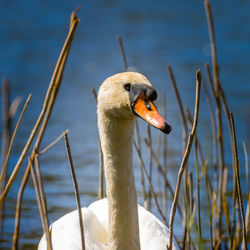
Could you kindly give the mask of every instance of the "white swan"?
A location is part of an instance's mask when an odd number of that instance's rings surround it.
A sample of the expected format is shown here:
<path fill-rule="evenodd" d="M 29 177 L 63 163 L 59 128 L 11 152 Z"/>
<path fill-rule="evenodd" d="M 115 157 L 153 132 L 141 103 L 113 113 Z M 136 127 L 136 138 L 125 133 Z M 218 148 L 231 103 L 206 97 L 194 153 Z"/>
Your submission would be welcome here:
<path fill-rule="evenodd" d="M 133 72 L 124 72 L 112 76 L 105 80 L 98 90 L 98 103 L 97 108 L 99 133 L 104 157 L 105 174 L 107 199 L 99 200 L 93 203 L 87 208 L 82 208 L 86 250 L 98 250 L 102 249 L 121 250 L 157 250 L 166 249 L 169 233 L 167 227 L 158 219 L 144 208 L 137 204 L 137 200 L 132 163 L 133 130 L 136 117 L 139 116 L 152 125 L 166 133 L 171 131 L 170 125 L 160 116 L 153 103 L 157 96 L 156 92 L 149 82 L 146 77 L 141 74 Z M 77 209 L 56 221 L 51 225 L 52 229 L 51 231 L 52 245 L 54 250 L 59 249 L 81 249 L 81 243 L 78 214 Z M 46 240 L 44 235 L 39 244 L 38 250 L 42 250 L 46 249 Z M 176 243 L 173 243 L 173 249 L 176 249 Z"/>

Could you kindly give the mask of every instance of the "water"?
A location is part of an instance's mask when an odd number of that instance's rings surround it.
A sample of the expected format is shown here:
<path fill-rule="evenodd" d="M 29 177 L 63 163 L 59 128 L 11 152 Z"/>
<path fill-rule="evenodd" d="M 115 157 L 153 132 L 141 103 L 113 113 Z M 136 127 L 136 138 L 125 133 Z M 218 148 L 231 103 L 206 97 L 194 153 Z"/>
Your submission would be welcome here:
<path fill-rule="evenodd" d="M 0 11 L 1 18 L 0 27 L 0 76 L 11 78 L 12 98 L 21 95 L 24 101 L 30 92 L 34 94 L 18 134 L 10 161 L 9 174 L 18 157 L 40 112 L 44 96 L 58 56 L 66 36 L 71 12 L 81 3 L 84 7 L 77 13 L 81 21 L 78 27 L 66 67 L 62 85 L 42 144 L 42 148 L 52 141 L 64 130 L 69 129 L 69 137 L 81 193 L 82 205 L 87 205 L 96 198 L 98 183 L 98 134 L 96 124 L 96 111 L 95 102 L 90 89 L 97 88 L 106 77 L 124 70 L 117 41 L 117 35 L 121 35 L 124 43 L 129 65 L 147 76 L 159 93 L 167 93 L 167 117 L 175 129 L 168 137 L 171 153 L 170 161 L 172 172 L 170 178 L 174 187 L 182 149 L 182 131 L 177 104 L 166 68 L 171 64 L 179 87 L 184 104 L 194 110 L 195 71 L 200 68 L 205 76 L 204 62 L 211 62 L 206 19 L 203 2 L 194 0 L 187 3 L 172 1 L 154 0 L 140 1 L 64 1 L 19 1 L 2 1 Z M 250 98 L 250 73 L 248 69 L 250 61 L 250 32 L 248 28 L 250 3 L 244 0 L 231 0 L 226 3 L 222 1 L 212 1 L 221 82 L 223 86 L 231 109 L 234 113 L 239 146 L 240 164 L 244 164 L 243 150 L 241 144 L 244 139 L 249 152 Z M 41 157 L 40 161 L 47 198 L 50 222 L 76 207 L 73 188 L 63 141 Z M 29 182 L 24 194 L 21 224 L 20 244 L 21 249 L 34 249 L 42 234 L 42 229 L 32 183 Z M 3 231 L 2 248 L 10 248 L 14 224 L 14 214 L 17 194 L 25 167 L 25 161 L 8 196 Z M 206 155 L 211 156 L 211 141 L 210 120 L 204 95 L 202 94 L 199 126 L 198 131 L 202 137 Z M 231 161 L 229 138 L 226 144 L 226 163 Z M 140 122 L 140 126 L 144 132 L 145 124 Z M 247 193 L 246 187 L 243 180 L 243 191 Z M 181 233 L 177 226 L 176 233 Z M 137 168 L 135 176 L 139 177 Z M 143 153 L 147 158 L 147 151 Z"/>

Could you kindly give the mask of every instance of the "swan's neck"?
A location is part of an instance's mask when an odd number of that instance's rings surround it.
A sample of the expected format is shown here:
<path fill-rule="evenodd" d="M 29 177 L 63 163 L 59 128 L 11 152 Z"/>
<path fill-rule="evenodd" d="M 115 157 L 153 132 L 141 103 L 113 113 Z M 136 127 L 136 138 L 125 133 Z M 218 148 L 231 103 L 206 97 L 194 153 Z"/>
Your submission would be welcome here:
<path fill-rule="evenodd" d="M 136 250 L 140 249 L 139 233 L 137 200 L 132 163 L 133 134 L 134 124 L 134 120 L 121 120 L 108 117 L 103 114 L 98 115 L 99 130 L 104 159 L 106 185 L 106 189 L 109 208 L 109 249 L 127 249 Z"/>

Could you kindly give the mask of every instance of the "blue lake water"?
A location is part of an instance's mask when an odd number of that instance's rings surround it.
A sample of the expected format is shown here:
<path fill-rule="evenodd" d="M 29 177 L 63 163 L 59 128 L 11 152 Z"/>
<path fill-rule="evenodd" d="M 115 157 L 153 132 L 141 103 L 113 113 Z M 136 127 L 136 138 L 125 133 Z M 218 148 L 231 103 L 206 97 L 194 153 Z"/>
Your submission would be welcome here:
<path fill-rule="evenodd" d="M 11 80 L 11 97 L 21 96 L 25 100 L 30 92 L 33 96 L 16 139 L 8 171 L 10 173 L 19 155 L 40 112 L 45 94 L 59 54 L 67 34 L 70 14 L 79 5 L 84 5 L 77 15 L 81 20 L 76 32 L 66 67 L 62 84 L 41 148 L 47 145 L 66 129 L 70 130 L 69 137 L 80 189 L 82 205 L 87 205 L 96 198 L 98 186 L 98 135 L 96 123 L 96 110 L 95 101 L 90 88 L 98 88 L 102 81 L 112 74 L 124 71 L 116 35 L 122 36 L 129 67 L 146 75 L 161 95 L 165 93 L 167 97 L 167 118 L 175 129 L 168 137 L 170 156 L 169 161 L 172 169 L 169 178 L 175 187 L 176 175 L 181 158 L 182 146 L 182 128 L 175 96 L 167 70 L 167 65 L 171 65 L 174 72 L 184 105 L 193 111 L 195 88 L 195 71 L 200 68 L 206 80 L 204 62 L 211 62 L 207 25 L 203 1 L 192 0 L 187 2 L 158 0 L 116 1 L 112 0 L 102 1 L 48 1 L 14 0 L 1 2 L 0 13 L 0 78 L 7 77 Z M 246 142 L 247 149 L 250 150 L 250 72 L 249 68 L 250 62 L 250 2 L 245 0 L 231 0 L 227 1 L 211 1 L 215 27 L 220 77 L 230 108 L 234 112 L 239 148 L 239 154 L 244 176 L 244 156 L 242 146 L 242 141 Z M 56 146 L 41 157 L 40 162 L 47 199 L 50 222 L 76 207 L 72 182 L 66 156 L 64 142 L 60 141 Z M 42 234 L 42 229 L 33 186 L 30 180 L 24 194 L 20 239 L 20 249 L 34 249 Z M 9 194 L 6 203 L 6 209 L 1 247 L 8 249 L 11 245 L 17 192 L 27 163 L 25 161 Z M 203 90 L 202 92 L 198 131 L 207 157 L 212 157 L 210 118 Z M 231 163 L 230 138 L 229 135 L 225 145 L 227 164 Z M 248 192 L 244 178 L 242 180 L 244 194 Z M 140 122 L 141 132 L 145 132 L 145 124 Z M 177 225 L 175 229 L 178 236 L 181 232 Z M 139 178 L 139 171 L 136 167 L 136 178 Z M 225 133 L 229 133 L 225 122 Z M 144 149 L 144 156 L 148 159 L 147 153 Z M 138 157 L 133 157 L 136 165 Z M 138 183 L 138 190 L 142 187 Z M 157 134 L 153 129 L 153 135 Z M 140 201 L 141 197 L 138 191 Z"/>

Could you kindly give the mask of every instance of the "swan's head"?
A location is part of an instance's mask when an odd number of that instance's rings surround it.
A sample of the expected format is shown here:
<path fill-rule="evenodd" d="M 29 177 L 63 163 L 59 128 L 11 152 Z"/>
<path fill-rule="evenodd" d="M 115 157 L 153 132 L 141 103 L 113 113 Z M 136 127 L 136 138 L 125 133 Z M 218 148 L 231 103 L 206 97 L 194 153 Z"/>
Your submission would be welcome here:
<path fill-rule="evenodd" d="M 101 112 L 110 117 L 118 119 L 124 119 L 131 120 L 140 117 L 156 128 L 161 130 L 165 133 L 169 133 L 172 129 L 165 119 L 161 117 L 156 108 L 153 102 L 157 99 L 157 93 L 150 83 L 146 77 L 139 73 L 133 72 L 124 72 L 112 76 L 106 79 L 100 87 L 98 93 L 98 112 Z"/>

